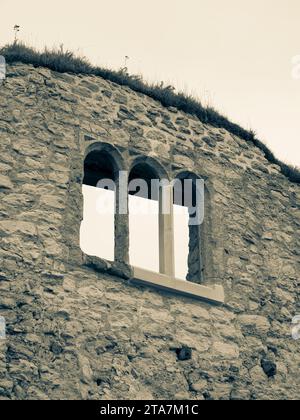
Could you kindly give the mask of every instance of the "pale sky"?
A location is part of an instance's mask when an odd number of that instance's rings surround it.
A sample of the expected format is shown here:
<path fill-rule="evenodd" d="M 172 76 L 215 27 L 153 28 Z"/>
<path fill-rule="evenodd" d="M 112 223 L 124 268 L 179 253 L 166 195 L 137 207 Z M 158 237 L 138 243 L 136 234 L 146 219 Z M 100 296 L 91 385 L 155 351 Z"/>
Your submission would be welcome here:
<path fill-rule="evenodd" d="M 114 192 L 85 185 L 83 185 L 84 207 L 80 236 L 80 244 L 82 251 L 86 254 L 100 257 L 109 261 L 114 261 Z M 129 241 L 130 245 L 129 249 L 130 261 L 131 265 L 159 273 L 159 231 L 158 202 L 153 200 L 149 200 L 129 195 Z M 189 233 L 188 222 L 189 220 L 188 209 L 180 206 L 174 205 L 174 238 L 175 272 L 176 277 L 185 281 L 188 271 Z"/>
<path fill-rule="evenodd" d="M 300 55 L 300 0 L 138 0 L 87 0 L 80 2 L 65 0 L 46 2 L 35 0 L 0 0 L 1 23 L 0 28 L 0 44 L 13 41 L 13 25 L 21 25 L 19 39 L 39 48 L 46 46 L 64 46 L 87 56 L 93 64 L 119 69 L 123 65 L 125 55 L 130 57 L 128 64 L 130 72 L 143 74 L 147 80 L 165 81 L 200 97 L 204 103 L 208 102 L 236 122 L 257 132 L 259 138 L 269 145 L 280 159 L 300 166 L 300 80 L 292 77 L 292 58 Z"/>

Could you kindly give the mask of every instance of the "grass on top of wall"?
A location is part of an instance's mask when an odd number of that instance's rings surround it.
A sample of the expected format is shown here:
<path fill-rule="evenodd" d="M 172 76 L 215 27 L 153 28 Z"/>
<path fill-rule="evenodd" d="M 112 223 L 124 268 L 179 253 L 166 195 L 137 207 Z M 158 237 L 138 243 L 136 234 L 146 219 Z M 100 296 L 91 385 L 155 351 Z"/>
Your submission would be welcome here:
<path fill-rule="evenodd" d="M 7 63 L 11 63 L 21 62 L 25 64 L 30 64 L 36 67 L 46 67 L 54 71 L 65 73 L 95 75 L 123 86 L 128 86 L 133 90 L 144 94 L 158 101 L 165 107 L 174 107 L 188 114 L 196 116 L 201 122 L 206 123 L 218 128 L 223 128 L 242 139 L 254 143 L 259 149 L 263 151 L 267 159 L 272 163 L 276 164 L 281 167 L 282 173 L 288 177 L 290 181 L 300 183 L 300 169 L 286 164 L 277 159 L 269 148 L 262 142 L 256 138 L 254 131 L 249 131 L 234 123 L 211 107 L 204 107 L 199 100 L 190 95 L 180 92 L 177 94 L 171 86 L 164 86 L 162 83 L 158 84 L 152 84 L 145 82 L 140 76 L 130 75 L 124 68 L 118 71 L 92 66 L 86 58 L 77 56 L 72 52 L 61 49 L 46 49 L 42 53 L 20 42 L 16 42 L 0 48 L 0 55 L 4 56 Z"/>

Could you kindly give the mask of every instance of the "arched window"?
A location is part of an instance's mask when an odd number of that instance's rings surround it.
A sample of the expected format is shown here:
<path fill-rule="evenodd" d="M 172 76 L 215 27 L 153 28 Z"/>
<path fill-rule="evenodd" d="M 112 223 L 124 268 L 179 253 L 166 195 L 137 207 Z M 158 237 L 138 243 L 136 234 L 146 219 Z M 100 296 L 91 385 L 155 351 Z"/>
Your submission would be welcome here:
<path fill-rule="evenodd" d="M 115 259 L 115 219 L 116 189 L 117 167 L 115 162 L 109 153 L 103 150 L 94 150 L 87 155 L 84 165 L 84 177 L 82 189 L 84 200 L 83 220 L 81 225 L 80 238 L 80 245 L 83 252 L 88 255 L 95 256 L 111 261 Z"/>
<path fill-rule="evenodd" d="M 134 165 L 129 176 L 129 246 L 130 264 L 138 268 L 162 274 L 175 279 L 186 280 L 197 283 L 201 283 L 203 279 L 201 228 L 204 212 L 204 182 L 195 175 L 190 173 L 180 174 L 175 181 L 171 182 L 166 178 L 161 177 L 151 164 L 145 160 Z"/>
<path fill-rule="evenodd" d="M 158 187 L 159 177 L 156 171 L 147 163 L 143 162 L 136 164 L 132 169 L 129 176 L 129 184 L 128 188 L 129 196 L 128 202 L 129 208 L 129 256 L 131 265 L 137 267 L 155 272 L 159 272 L 159 192 Z"/>
<path fill-rule="evenodd" d="M 197 283 L 203 283 L 203 245 L 202 226 L 204 221 L 205 203 L 205 198 L 204 181 L 192 173 L 181 173 L 174 182 L 174 197 L 173 201 L 174 227 L 174 244 L 175 266 L 175 277 Z"/>

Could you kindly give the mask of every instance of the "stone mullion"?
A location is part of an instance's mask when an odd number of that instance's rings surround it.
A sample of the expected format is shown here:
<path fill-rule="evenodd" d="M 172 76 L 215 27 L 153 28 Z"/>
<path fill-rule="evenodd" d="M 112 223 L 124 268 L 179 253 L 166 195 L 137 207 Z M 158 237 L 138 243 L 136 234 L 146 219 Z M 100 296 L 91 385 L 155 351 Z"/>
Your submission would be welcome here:
<path fill-rule="evenodd" d="M 168 276 L 174 279 L 175 275 L 174 250 L 174 232 L 173 209 L 173 186 L 170 185 L 160 188 L 159 201 L 159 253 L 160 273 Z"/>
<path fill-rule="evenodd" d="M 129 264 L 129 222 L 128 199 L 127 190 L 128 180 L 128 176 L 126 172 L 123 172 L 123 176 L 121 180 L 118 176 L 116 181 L 115 208 L 115 262 Z M 125 174 L 126 180 L 124 177 Z"/>

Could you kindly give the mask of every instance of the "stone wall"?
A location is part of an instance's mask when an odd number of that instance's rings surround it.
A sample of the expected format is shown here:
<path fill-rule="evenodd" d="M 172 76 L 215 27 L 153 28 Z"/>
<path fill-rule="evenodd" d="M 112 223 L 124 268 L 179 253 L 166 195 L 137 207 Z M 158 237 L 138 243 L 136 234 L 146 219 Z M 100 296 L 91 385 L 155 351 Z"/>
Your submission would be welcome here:
<path fill-rule="evenodd" d="M 166 109 L 150 98 L 99 78 L 55 73 L 47 69 L 20 64 L 9 67 L 6 81 L 1 85 L 0 118 L 0 313 L 7 321 L 7 338 L 0 341 L 0 399 L 72 398 L 79 399 L 166 399 L 296 399 L 299 395 L 300 342 L 291 338 L 291 320 L 299 312 L 300 186 L 289 182 L 280 172 L 280 168 L 269 163 L 258 148 L 220 129 L 216 129 L 174 109 Z M 208 264 L 206 282 L 222 284 L 226 292 L 226 304 L 221 307 L 130 283 L 107 266 L 100 270 L 86 266 L 79 245 L 79 228 L 82 217 L 81 185 L 85 152 L 97 141 L 114 145 L 122 155 L 125 168 L 129 169 L 138 156 L 148 156 L 158 161 L 170 176 L 187 169 L 205 178 L 209 196 Z"/>

